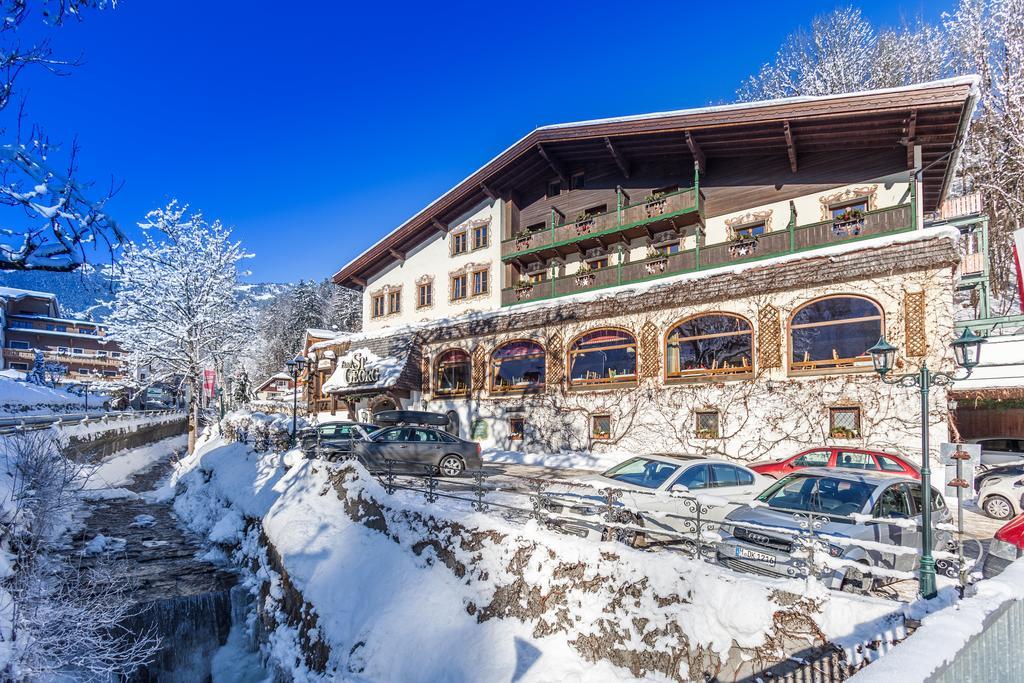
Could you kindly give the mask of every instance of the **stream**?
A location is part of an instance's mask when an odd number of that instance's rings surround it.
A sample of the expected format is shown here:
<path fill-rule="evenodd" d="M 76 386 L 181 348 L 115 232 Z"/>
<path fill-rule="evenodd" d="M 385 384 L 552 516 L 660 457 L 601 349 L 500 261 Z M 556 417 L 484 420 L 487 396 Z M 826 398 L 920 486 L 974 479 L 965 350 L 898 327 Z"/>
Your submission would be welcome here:
<path fill-rule="evenodd" d="M 172 510 L 172 500 L 161 501 L 141 495 L 156 490 L 172 468 L 172 459 L 178 456 L 169 446 L 166 457 L 144 470 L 138 471 L 124 488 L 140 495 L 84 501 L 81 526 L 71 537 L 64 554 L 69 563 L 88 569 L 104 557 L 116 560 L 135 586 L 129 598 L 140 607 L 139 612 L 126 626 L 137 634 L 150 629 L 161 639 L 161 648 L 154 660 L 126 680 L 132 683 L 176 683 L 254 681 L 267 680 L 269 674 L 263 670 L 256 648 L 245 635 L 244 620 L 251 600 L 247 591 L 237 586 L 238 575 L 200 557 L 206 552 L 201 539 L 183 528 Z"/>

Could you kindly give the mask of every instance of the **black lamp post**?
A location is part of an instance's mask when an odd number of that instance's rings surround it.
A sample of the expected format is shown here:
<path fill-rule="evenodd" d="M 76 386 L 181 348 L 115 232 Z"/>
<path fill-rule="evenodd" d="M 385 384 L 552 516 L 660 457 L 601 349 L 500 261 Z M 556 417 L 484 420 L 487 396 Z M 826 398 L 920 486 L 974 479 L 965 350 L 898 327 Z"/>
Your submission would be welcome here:
<path fill-rule="evenodd" d="M 922 482 L 922 555 L 920 563 L 920 594 L 927 599 L 936 595 L 935 562 L 933 557 L 932 500 L 930 478 L 929 435 L 928 431 L 929 391 L 931 386 L 947 386 L 970 375 L 980 358 L 980 346 L 985 340 L 965 329 L 962 335 L 951 343 L 956 365 L 966 371 L 958 377 L 952 373 L 932 372 L 923 361 L 917 372 L 888 376 L 893 367 L 897 349 L 881 337 L 877 343 L 868 350 L 875 369 L 886 384 L 919 389 L 920 397 L 922 430 L 921 434 L 922 454 L 921 478 Z"/>
<path fill-rule="evenodd" d="M 295 439 L 297 432 L 297 398 L 298 378 L 306 368 L 307 360 L 304 356 L 300 355 L 285 363 L 288 369 L 288 373 L 292 379 L 293 387 L 293 409 L 292 438 Z"/>

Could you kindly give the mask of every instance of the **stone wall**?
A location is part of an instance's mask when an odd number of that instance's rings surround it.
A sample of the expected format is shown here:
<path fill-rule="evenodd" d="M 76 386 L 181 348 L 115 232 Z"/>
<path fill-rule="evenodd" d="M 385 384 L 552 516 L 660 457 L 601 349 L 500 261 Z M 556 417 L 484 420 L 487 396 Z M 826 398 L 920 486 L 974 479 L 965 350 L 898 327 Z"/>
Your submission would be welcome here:
<path fill-rule="evenodd" d="M 136 448 L 168 438 L 187 433 L 187 418 L 183 413 L 180 418 L 135 426 L 121 426 L 114 422 L 109 429 L 94 432 L 81 436 L 70 436 L 68 440 L 68 448 L 70 452 L 85 460 L 98 460 L 120 451 Z"/>

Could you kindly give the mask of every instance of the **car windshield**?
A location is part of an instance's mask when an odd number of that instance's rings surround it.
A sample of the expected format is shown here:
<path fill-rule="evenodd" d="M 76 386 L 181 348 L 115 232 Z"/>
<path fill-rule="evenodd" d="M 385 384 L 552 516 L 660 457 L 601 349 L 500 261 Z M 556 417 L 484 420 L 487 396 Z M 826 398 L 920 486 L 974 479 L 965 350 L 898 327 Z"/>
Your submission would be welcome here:
<path fill-rule="evenodd" d="M 844 516 L 862 512 L 875 487 L 870 484 L 836 477 L 795 475 L 778 481 L 759 496 L 758 500 L 773 508 L 791 510 L 815 512 Z"/>
<path fill-rule="evenodd" d="M 641 457 L 635 457 L 620 464 L 603 473 L 603 477 L 652 489 L 656 489 L 662 486 L 677 471 L 678 466 L 667 462 Z"/>

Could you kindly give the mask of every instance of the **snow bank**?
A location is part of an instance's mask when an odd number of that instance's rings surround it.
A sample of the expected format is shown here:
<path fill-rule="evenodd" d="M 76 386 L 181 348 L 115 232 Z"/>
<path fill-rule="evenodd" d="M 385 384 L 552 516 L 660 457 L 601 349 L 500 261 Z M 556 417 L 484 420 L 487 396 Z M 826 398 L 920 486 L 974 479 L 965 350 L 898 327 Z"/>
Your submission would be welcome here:
<path fill-rule="evenodd" d="M 0 375 L 0 415 L 14 415 L 45 414 L 57 412 L 82 411 L 85 405 L 85 398 L 71 393 L 62 388 L 53 388 L 17 380 L 6 375 Z M 105 397 L 90 394 L 90 405 L 95 409 L 99 410 Z"/>
<path fill-rule="evenodd" d="M 390 497 L 357 463 L 339 465 L 307 460 L 298 451 L 259 454 L 240 443 L 226 443 L 218 438 L 204 443 L 178 466 L 175 511 L 196 531 L 233 551 L 236 564 L 260 567 L 251 578 L 253 592 L 264 586 L 263 615 L 273 623 L 266 647 L 297 681 L 337 676 L 396 681 L 471 680 L 604 680 L 635 676 L 689 680 L 717 667 L 740 672 L 751 661 L 778 661 L 817 642 L 805 635 L 820 630 L 830 641 L 843 643 L 854 662 L 855 644 L 876 638 L 888 642 L 903 636 L 899 603 L 834 593 L 802 580 L 770 580 L 741 575 L 672 553 L 653 553 L 556 534 L 534 523 L 514 523 L 497 514 L 475 512 L 463 502 L 427 505 L 419 494 L 404 491 Z M 784 621 L 802 624 L 801 635 L 779 632 Z"/>
<path fill-rule="evenodd" d="M 925 681 L 943 665 L 952 661 L 974 636 L 982 631 L 986 617 L 1008 601 L 1024 599 L 1024 560 L 1017 560 L 998 577 L 977 583 L 972 596 L 925 617 L 920 628 L 887 655 L 859 672 L 853 679 L 858 683 L 901 681 Z"/>
<path fill-rule="evenodd" d="M 135 474 L 148 469 L 153 465 L 167 457 L 168 451 L 182 449 L 187 446 L 187 435 L 179 435 L 137 448 L 120 452 L 99 463 L 89 476 L 83 487 L 88 491 L 121 487 L 131 482 Z"/>

